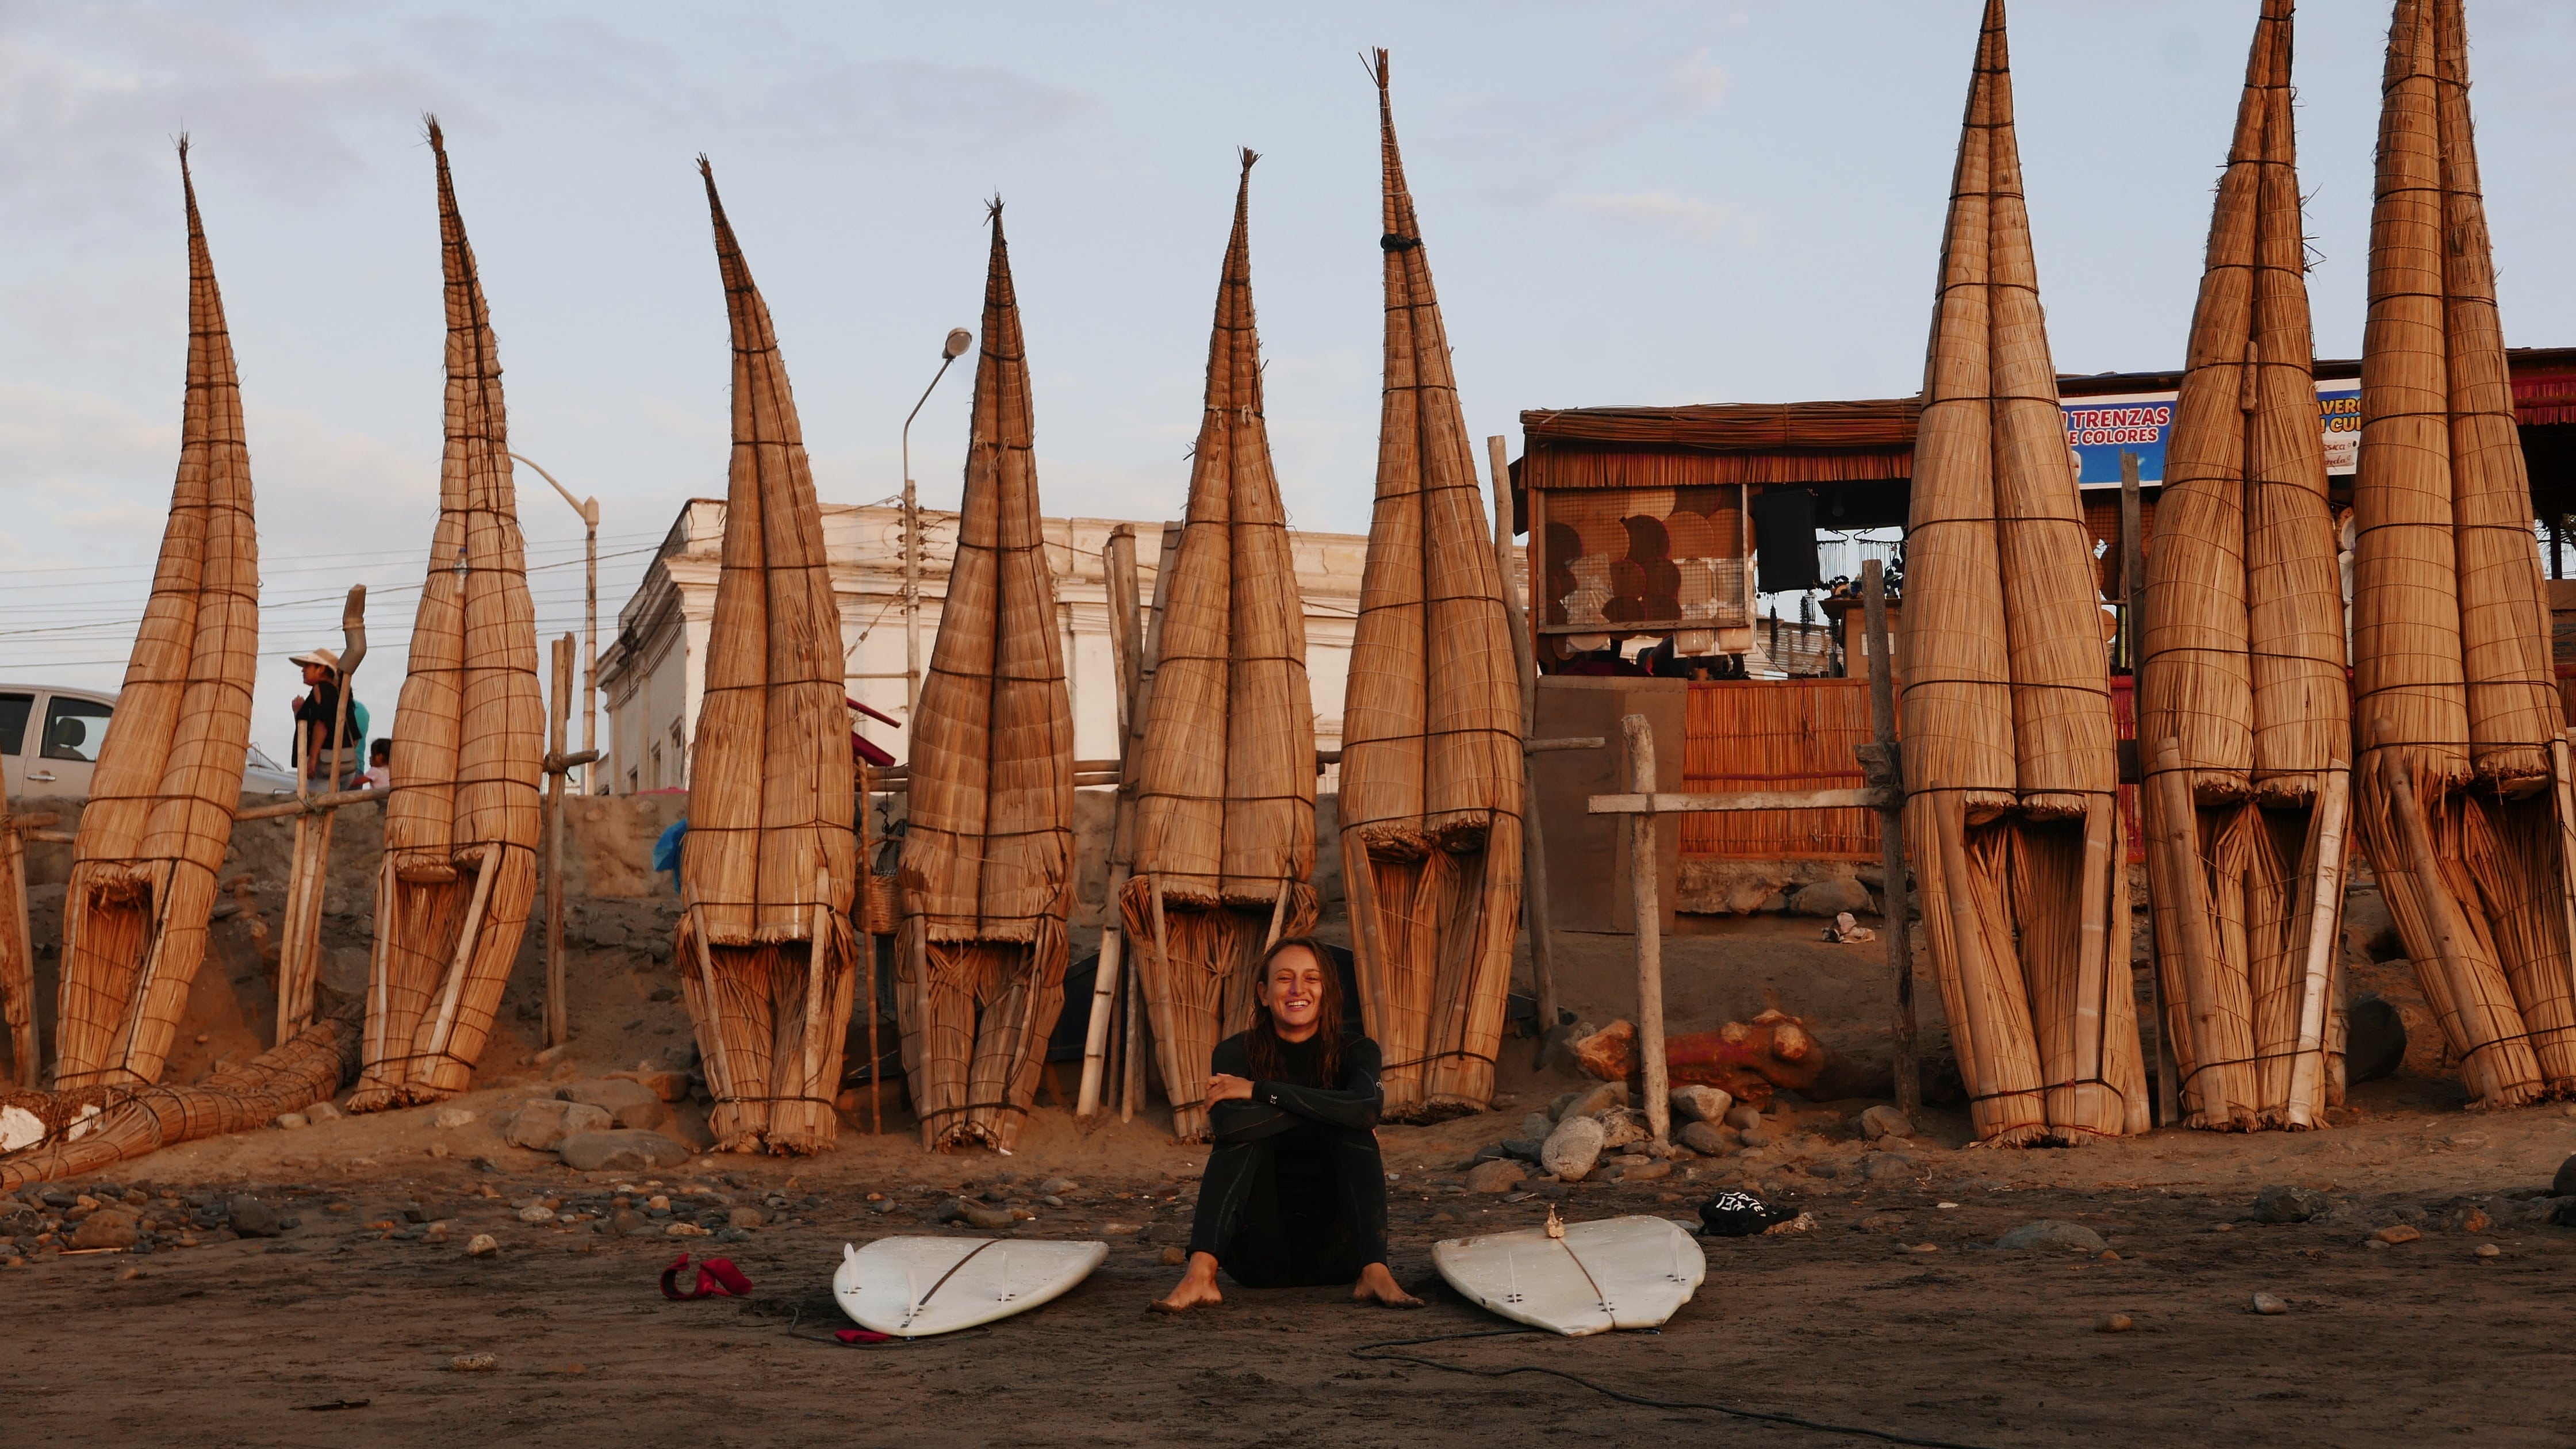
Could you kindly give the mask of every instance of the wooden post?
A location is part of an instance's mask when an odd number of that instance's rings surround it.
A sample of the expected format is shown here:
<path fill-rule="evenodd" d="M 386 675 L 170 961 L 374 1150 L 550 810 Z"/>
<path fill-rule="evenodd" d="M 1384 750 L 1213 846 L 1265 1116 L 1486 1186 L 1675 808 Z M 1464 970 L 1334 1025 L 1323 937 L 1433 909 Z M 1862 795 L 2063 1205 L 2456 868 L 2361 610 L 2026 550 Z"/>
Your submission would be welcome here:
<path fill-rule="evenodd" d="M 2124 638 L 2126 660 L 2133 678 L 2133 712 L 2136 696 L 2134 687 L 2142 657 L 2145 614 L 2142 505 L 2138 454 L 2124 450 L 2121 454 L 2121 577 L 2126 606 Z M 2145 921 L 2151 1011 L 2154 1018 L 2153 1061 L 2161 1119 L 2152 1126 L 2181 1120 L 2176 1062 L 2166 1046 L 2171 1020 L 2164 1001 L 2155 939 L 2154 910 L 2151 902 Z M 2125 871 L 2127 862 L 2116 861 L 2113 868 Z M 2151 866 L 2150 883 L 2156 873 Z"/>
<path fill-rule="evenodd" d="M 1896 995 L 1892 1026 L 1895 1107 L 1911 1121 L 1919 1118 L 1922 1107 L 1903 828 L 1904 805 L 1894 692 L 1891 641 L 1888 629 L 1882 561 L 1873 558 L 1863 562 L 1862 580 L 1868 672 L 1874 739 L 1879 748 L 1879 779 L 1868 782 L 1888 790 L 1893 798 L 1879 812 L 1882 841 L 1882 923 Z"/>
<path fill-rule="evenodd" d="M 553 674 L 549 724 L 548 801 L 545 944 L 547 964 L 544 1026 L 547 1046 L 558 1046 L 569 1040 L 568 1011 L 565 1000 L 564 905 L 564 798 L 569 710 L 573 684 L 575 637 L 568 633 L 554 641 L 552 655 Z"/>
<path fill-rule="evenodd" d="M 35 999 L 34 955 L 26 888 L 23 833 L 19 822 L 10 819 L 4 794 L 0 796 L 0 912 L 7 915 L 0 923 L 0 1019 L 4 1019 L 11 1039 L 13 1084 L 23 1091 L 36 1091 L 40 1085 L 40 1046 Z"/>
<path fill-rule="evenodd" d="M 1534 765 L 1525 751 L 1523 758 L 1523 916 L 1530 943 L 1539 1050 L 1543 1055 L 1548 1032 L 1557 1025 L 1558 1009 L 1543 820 L 1536 797 Z M 1495 557 L 1513 646 L 1521 700 L 1521 725 L 1524 741 L 1535 735 L 1536 661 L 1525 597 L 1513 575 L 1511 507 L 1505 437 L 1495 434 L 1488 438 L 1489 468 L 1494 496 Z"/>
<path fill-rule="evenodd" d="M 1632 886 L 1637 964 L 1638 1021 L 1637 1046 L 1642 1071 L 1644 1107 L 1653 1140 L 1660 1145 L 1669 1139 L 1669 1094 L 1663 1016 L 1656 813 L 1650 808 L 1631 817 Z M 1621 720 L 1628 751 L 1632 790 L 1652 799 L 1656 785 L 1655 751 L 1651 725 L 1644 715 L 1628 714 Z"/>
<path fill-rule="evenodd" d="M 2349 769 L 2338 761 L 2325 770 L 2316 805 L 2315 838 L 2316 872 L 2310 883 L 2308 936 L 2302 954 L 2299 1031 L 2286 1116 L 2291 1127 L 2313 1127 L 2323 1120 L 2326 1103 L 2325 1058 L 2340 921 L 2349 801 Z M 2566 748 L 2562 739 L 2554 748 L 2562 756 Z M 2567 906 L 2576 910 L 2576 897 Z"/>
<path fill-rule="evenodd" d="M 875 852 L 871 827 L 873 804 L 869 763 L 863 758 L 853 761 L 858 803 L 858 836 L 859 858 L 858 887 L 854 903 L 855 933 L 861 952 L 866 1006 L 871 1134 L 882 1135 L 880 1015 L 878 1008 L 877 935 L 872 929 L 871 883 L 874 877 Z"/>
<path fill-rule="evenodd" d="M 1114 814 L 1106 914 L 1096 973 L 1076 1108 L 1077 1117 L 1088 1118 L 1101 1109 L 1106 1082 L 1113 1023 L 1121 1002 L 1119 987 L 1124 941 L 1120 901 L 1126 882 L 1134 782 L 1127 763 L 1135 757 L 1135 736 L 1141 728 L 1141 714 L 1134 697 L 1140 682 L 1141 642 L 1138 638 L 1138 591 L 1133 528 L 1125 523 L 1114 527 L 1103 551 L 1104 579 L 1120 732 L 1120 789 Z"/>
<path fill-rule="evenodd" d="M 337 701 L 325 794 L 317 797 L 308 788 L 309 765 L 318 753 L 311 727 L 298 725 L 304 733 L 297 765 L 297 816 L 290 859 L 290 876 L 277 981 L 277 1025 L 273 1046 L 283 1046 L 312 1019 L 315 984 L 318 975 L 321 928 L 334 809 L 324 803 L 341 794 L 340 782 L 346 755 L 354 675 L 367 650 L 364 622 L 365 587 L 353 585 L 343 607 L 344 646 L 339 659 Z"/>

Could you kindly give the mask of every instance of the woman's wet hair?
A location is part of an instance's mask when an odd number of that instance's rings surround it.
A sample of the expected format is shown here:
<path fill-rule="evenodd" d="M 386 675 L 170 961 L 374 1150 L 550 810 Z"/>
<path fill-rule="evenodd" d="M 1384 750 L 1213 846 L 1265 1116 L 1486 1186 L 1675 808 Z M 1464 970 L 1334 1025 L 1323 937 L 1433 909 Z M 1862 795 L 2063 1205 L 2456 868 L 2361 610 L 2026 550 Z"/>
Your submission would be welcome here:
<path fill-rule="evenodd" d="M 1270 946 L 1261 959 L 1257 978 L 1266 988 L 1273 963 L 1290 950 L 1306 950 L 1318 966 L 1321 978 L 1316 1033 L 1309 1041 L 1315 1049 L 1314 1078 L 1299 1085 L 1332 1087 L 1339 1079 L 1343 1018 L 1342 986 L 1334 958 L 1318 940 L 1302 936 L 1283 938 Z M 1290 1081 L 1284 1048 L 1271 1013 L 1257 995 L 1255 1016 L 1247 1035 L 1246 1052 L 1255 1080 Z"/>

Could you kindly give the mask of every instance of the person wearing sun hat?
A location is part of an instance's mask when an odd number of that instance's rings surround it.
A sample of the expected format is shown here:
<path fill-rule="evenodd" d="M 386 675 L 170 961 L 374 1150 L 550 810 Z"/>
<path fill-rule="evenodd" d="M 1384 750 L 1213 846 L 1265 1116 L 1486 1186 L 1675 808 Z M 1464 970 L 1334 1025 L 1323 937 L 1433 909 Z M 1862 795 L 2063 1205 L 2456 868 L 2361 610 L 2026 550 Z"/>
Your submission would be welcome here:
<path fill-rule="evenodd" d="M 364 725 L 355 717 L 343 722 L 340 707 L 342 688 L 337 654 L 324 647 L 290 657 L 290 662 L 300 666 L 307 692 L 294 701 L 293 762 L 301 777 L 329 790 L 332 750 L 344 726 L 353 737 L 363 737 Z M 356 750 L 349 751 L 351 765 L 360 763 Z"/>

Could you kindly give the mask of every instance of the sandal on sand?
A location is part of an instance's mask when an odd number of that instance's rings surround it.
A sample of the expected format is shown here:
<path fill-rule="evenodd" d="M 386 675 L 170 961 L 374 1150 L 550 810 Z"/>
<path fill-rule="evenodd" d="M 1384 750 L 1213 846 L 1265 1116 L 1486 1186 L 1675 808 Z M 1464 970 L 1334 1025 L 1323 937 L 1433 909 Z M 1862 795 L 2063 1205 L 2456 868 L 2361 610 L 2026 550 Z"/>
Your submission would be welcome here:
<path fill-rule="evenodd" d="M 661 1292 L 666 1298 L 678 1301 L 689 1301 L 712 1296 L 749 1296 L 753 1285 L 727 1258 L 708 1258 L 699 1267 L 694 1291 L 679 1292 L 675 1281 L 690 1265 L 689 1255 L 684 1251 L 661 1275 Z"/>

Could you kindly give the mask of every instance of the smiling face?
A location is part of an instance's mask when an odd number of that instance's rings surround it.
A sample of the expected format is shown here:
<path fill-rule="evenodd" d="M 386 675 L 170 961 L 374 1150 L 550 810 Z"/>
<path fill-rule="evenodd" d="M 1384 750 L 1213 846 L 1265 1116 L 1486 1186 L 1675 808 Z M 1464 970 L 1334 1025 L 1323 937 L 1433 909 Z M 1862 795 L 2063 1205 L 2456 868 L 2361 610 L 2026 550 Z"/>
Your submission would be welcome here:
<path fill-rule="evenodd" d="M 1312 951 L 1301 946 L 1281 950 L 1268 961 L 1259 990 L 1260 1002 L 1269 1013 L 1278 1036 L 1286 1042 L 1303 1042 L 1317 1033 L 1327 985 L 1323 966 Z"/>

